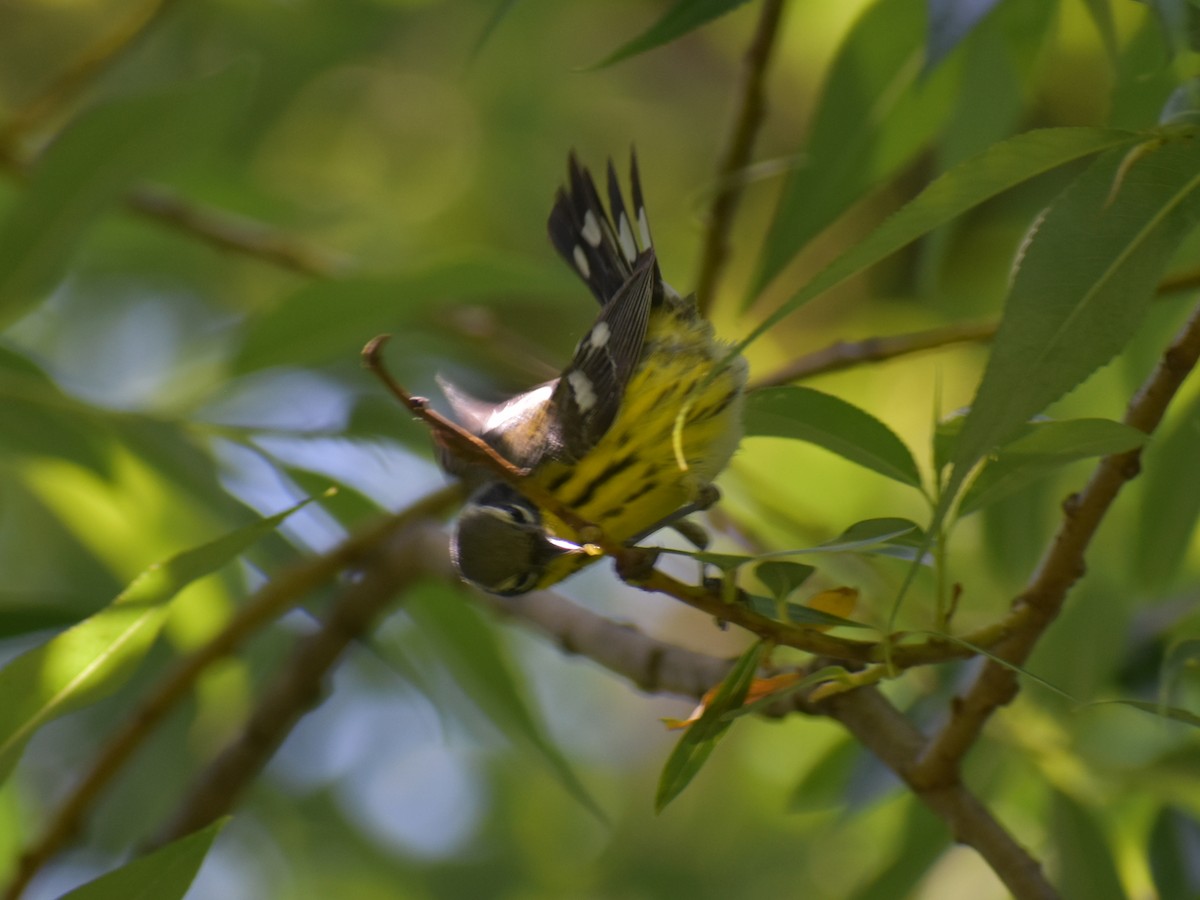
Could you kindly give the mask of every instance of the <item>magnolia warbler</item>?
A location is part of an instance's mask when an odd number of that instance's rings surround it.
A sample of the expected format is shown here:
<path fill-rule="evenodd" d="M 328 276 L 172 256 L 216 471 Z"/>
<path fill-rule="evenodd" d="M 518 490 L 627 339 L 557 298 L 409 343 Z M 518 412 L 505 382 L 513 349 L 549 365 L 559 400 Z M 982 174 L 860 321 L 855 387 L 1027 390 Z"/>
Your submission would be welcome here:
<path fill-rule="evenodd" d="M 693 296 L 682 297 L 662 279 L 652 242 L 635 157 L 631 160 L 632 220 L 627 210 L 611 160 L 608 165 L 609 210 L 604 209 L 591 174 L 570 154 L 567 189 L 559 188 L 548 222 L 549 237 L 557 251 L 587 285 L 602 307 L 561 376 L 496 405 L 476 399 L 441 379 L 440 384 L 458 420 L 584 520 L 598 527 L 610 542 L 632 544 L 713 500 L 711 482 L 728 462 L 741 437 L 742 396 L 747 374 L 746 361 L 714 338 L 711 325 L 700 316 Z M 512 595 L 555 584 L 594 560 L 579 533 L 505 482 L 491 481 L 478 486 L 458 518 L 450 547 L 457 570 L 464 579 L 492 593 Z M 453 460 L 443 460 L 449 470 L 470 479 L 470 472 L 457 471 Z"/>

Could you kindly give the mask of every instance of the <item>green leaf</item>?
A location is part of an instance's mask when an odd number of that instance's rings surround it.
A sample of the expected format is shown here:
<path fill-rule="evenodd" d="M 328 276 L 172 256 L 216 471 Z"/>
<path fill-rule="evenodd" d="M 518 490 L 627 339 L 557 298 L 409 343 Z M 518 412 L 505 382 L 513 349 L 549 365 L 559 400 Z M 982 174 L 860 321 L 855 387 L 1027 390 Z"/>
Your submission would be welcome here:
<path fill-rule="evenodd" d="M 1139 579 L 1151 589 L 1164 587 L 1179 573 L 1200 517 L 1200 480 L 1191 475 L 1200 456 L 1200 396 L 1196 396 L 1175 420 L 1159 431 L 1143 456 L 1143 484 L 1139 525 L 1134 543 L 1134 559 Z"/>
<path fill-rule="evenodd" d="M 917 895 L 921 885 L 938 859 L 951 844 L 951 836 L 946 824 L 919 801 L 909 797 L 907 814 L 900 830 L 901 840 L 892 855 L 891 862 L 861 890 L 853 895 L 852 900 L 890 900 Z"/>
<path fill-rule="evenodd" d="M 0 671 L 0 696 L 7 698 L 0 706 L 0 780 L 7 778 L 32 734 L 45 723 L 111 694 L 129 678 L 156 638 L 169 610 L 168 602 L 189 584 L 221 568 L 307 503 L 307 499 L 293 507 L 154 564 L 138 575 L 110 605 L 45 643 L 22 654 Z"/>
<path fill-rule="evenodd" d="M 813 566 L 782 560 L 771 560 L 760 563 L 755 569 L 755 575 L 771 592 L 776 601 L 782 601 L 809 578 L 817 570 Z"/>
<path fill-rule="evenodd" d="M 967 37 L 983 17 L 987 15 L 999 0 L 974 0 L 968 3 L 961 0 L 928 0 L 929 19 L 925 68 L 928 72 Z"/>
<path fill-rule="evenodd" d="M 897 539 L 920 534 L 920 528 L 913 522 L 902 518 L 887 517 L 862 520 L 853 524 L 846 529 L 837 537 L 808 549 L 788 552 L 857 552 L 872 546 L 896 541 Z"/>
<path fill-rule="evenodd" d="M 1008 440 L 1031 419 L 1113 357 L 1127 343 L 1142 320 L 1156 284 L 1176 247 L 1200 217 L 1200 155 L 1193 140 L 1173 139 L 1129 159 L 1118 150 L 1106 154 L 1060 196 L 1042 218 L 1024 248 L 987 367 L 956 444 L 953 466 L 943 496 L 942 515 L 970 470 L 981 457 Z"/>
<path fill-rule="evenodd" d="M 0 430 L 0 448 L 14 454 L 58 457 L 71 461 L 107 478 L 111 476 L 111 436 L 86 405 L 64 395 L 51 378 L 30 360 L 12 350 L 0 347 L 0 403 L 4 410 L 5 427 Z"/>
<path fill-rule="evenodd" d="M 688 727 L 673 750 L 665 765 L 659 781 L 655 801 L 655 810 L 660 812 L 687 787 L 706 762 L 719 739 L 726 733 L 730 725 L 724 714 L 741 706 L 758 669 L 767 651 L 767 645 L 760 641 L 751 646 L 736 662 L 698 719 Z"/>
<path fill-rule="evenodd" d="M 375 335 L 413 324 L 435 324 L 438 315 L 444 318 L 446 303 L 493 302 L 507 296 L 532 297 L 558 296 L 569 282 L 557 267 L 532 263 L 510 256 L 484 254 L 433 263 L 425 268 L 388 277 L 372 276 L 316 282 L 305 286 L 247 326 L 242 346 L 233 362 L 233 370 L 240 374 L 276 365 L 309 365 L 334 359 L 355 360 L 365 343 Z"/>
<path fill-rule="evenodd" d="M 1150 439 L 1144 432 L 1115 421 L 1103 419 L 1079 419 L 1073 420 L 1035 423 L 1027 427 L 1019 438 L 1002 448 L 979 472 L 962 498 L 958 511 L 959 517 L 968 515 L 1019 490 L 1056 471 L 1068 463 L 1082 459 L 1124 452 L 1144 445 Z"/>
<path fill-rule="evenodd" d="M 1137 133 L 1112 129 L 1088 128 L 1057 128 L 1031 131 L 996 144 L 977 156 L 960 164 L 941 176 L 861 242 L 844 252 L 750 332 L 739 344 L 734 353 L 740 351 L 784 318 L 808 302 L 931 231 L 1008 189 L 1070 162 L 1116 147 L 1128 146 L 1142 138 Z"/>
<path fill-rule="evenodd" d="M 787 621 L 793 624 L 803 626 L 868 628 L 870 626 L 802 605 L 794 603 L 785 603 Z M 747 593 L 743 595 L 747 606 L 754 612 L 767 618 L 778 619 L 779 608 L 775 600 Z"/>
<path fill-rule="evenodd" d="M 1200 828 L 1194 816 L 1181 808 L 1165 806 L 1160 811 L 1151 829 L 1147 846 L 1148 857 L 1155 887 L 1160 898 L 1200 897 L 1200 873 L 1194 864 L 1200 857 Z"/>
<path fill-rule="evenodd" d="M 1200 727 L 1200 715 L 1185 709 L 1154 702 L 1125 699 L 1112 699 L 1114 700 L 1094 701 L 1085 705 L 1085 707 L 1092 707 L 1106 705 L 1117 705 L 1126 706 L 1155 716 L 1188 725 L 1192 727 Z"/>
<path fill-rule="evenodd" d="M 806 387 L 782 386 L 753 392 L 746 398 L 745 427 L 747 437 L 761 436 L 789 438 L 814 443 L 850 461 L 908 485 L 920 488 L 920 474 L 910 451 L 891 429 L 867 412 L 839 398 Z"/>
<path fill-rule="evenodd" d="M 229 819 L 222 819 L 207 827 L 170 843 L 145 856 L 138 858 L 63 895 L 59 900 L 181 900 L 185 897 L 213 842 Z"/>
<path fill-rule="evenodd" d="M 1055 792 L 1051 806 L 1050 833 L 1057 851 L 1059 872 L 1055 883 L 1065 897 L 1087 898 L 1091 900 L 1127 900 L 1113 861 L 1114 853 L 1094 814 L 1063 793 Z"/>
<path fill-rule="evenodd" d="M 909 164 L 926 146 L 950 112 L 954 94 L 954 72 L 943 65 L 931 73 L 924 72 L 926 15 L 925 4 L 902 0 L 880 0 L 867 8 L 849 32 L 830 68 L 809 133 L 801 167 L 792 173 L 785 185 L 763 247 L 761 262 L 749 296 L 756 297 L 805 245 L 870 190 L 882 185 Z"/>
<path fill-rule="evenodd" d="M 1110 62 L 1115 64 L 1119 55 L 1115 24 L 1113 17 L 1110 0 L 1083 0 L 1089 14 L 1099 33 Z"/>
<path fill-rule="evenodd" d="M 431 646 L 466 694 L 491 721 L 514 742 L 533 751 L 555 776 L 567 792 L 603 822 L 607 820 L 600 806 L 587 790 L 562 753 L 546 734 L 524 697 L 524 691 L 506 659 L 494 631 L 466 601 L 461 591 L 431 584 L 410 593 L 404 608 L 419 627 L 423 640 Z"/>
<path fill-rule="evenodd" d="M 590 68 L 602 68 L 671 42 L 744 4 L 748 0 L 679 0 L 651 27 L 613 52 Z"/>
<path fill-rule="evenodd" d="M 247 93 L 248 69 L 240 65 L 213 76 L 139 96 L 122 98 L 88 110 L 77 117 L 39 159 L 27 185 L 0 225 L 0 329 L 19 319 L 44 298 L 62 276 L 92 223 L 112 206 L 131 185 L 210 142 L 232 118 Z"/>

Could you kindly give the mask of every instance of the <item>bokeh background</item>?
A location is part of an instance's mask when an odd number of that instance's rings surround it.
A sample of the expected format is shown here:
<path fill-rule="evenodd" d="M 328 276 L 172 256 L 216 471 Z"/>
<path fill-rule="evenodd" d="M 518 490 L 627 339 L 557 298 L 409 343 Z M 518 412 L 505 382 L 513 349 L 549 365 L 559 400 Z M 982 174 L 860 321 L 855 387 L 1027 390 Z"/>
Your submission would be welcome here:
<path fill-rule="evenodd" d="M 17 168 L 85 110 L 218 73 L 222 82 L 179 119 L 193 137 L 156 153 L 134 120 L 126 137 L 155 192 L 90 222 L 60 279 L 0 335 L 0 629 L 5 660 L 110 601 L 145 566 L 337 483 L 342 492 L 297 514 L 241 563 L 186 590 L 146 664 L 117 695 L 42 728 L 0 794 L 0 869 L 10 864 L 120 717 L 179 654 L 204 642 L 254 588 L 295 558 L 327 549 L 382 510 L 396 510 L 442 484 L 425 433 L 361 370 L 357 350 L 376 333 L 392 332 L 388 363 L 412 391 L 436 397 L 436 372 L 486 396 L 518 391 L 558 371 L 595 309 L 545 239 L 545 220 L 571 148 L 594 170 L 636 148 L 666 278 L 684 291 L 695 281 L 702 228 L 759 4 L 750 2 L 680 40 L 607 67 L 596 65 L 661 17 L 668 4 L 372 0 L 167 3 L 9 0 L 0 3 L 0 123 L 14 118 L 102 39 L 151 10 L 153 24 L 64 107 L 6 141 L 0 213 L 27 190 Z M 689 700 L 647 695 L 526 630 L 481 614 L 533 709 L 611 820 L 606 827 L 571 797 L 544 763 L 487 719 L 407 613 L 396 612 L 340 667 L 323 704 L 301 723 L 214 847 L 189 898 L 722 898 L 737 896 L 1004 898 L 1003 887 L 833 722 L 803 718 L 740 722 L 690 789 L 660 816 L 652 811 L 656 777 L 676 738 L 657 719 L 687 714 Z M 768 108 L 712 313 L 721 333 L 736 340 L 829 260 L 948 166 L 1018 130 L 1057 125 L 1151 126 L 1194 57 L 1168 54 L 1169 35 L 1146 3 L 1002 0 L 940 65 L 922 70 L 928 32 L 923 4 L 791 2 L 768 80 Z M 1083 708 L 1034 685 L 994 725 L 970 761 L 969 777 L 1023 841 L 1060 868 L 1094 857 L 1106 896 L 1154 897 L 1151 847 L 1181 834 L 1199 842 L 1200 758 L 1193 731 L 1124 708 Z M 1105 528 L 1086 579 L 1029 668 L 1078 700 L 1158 696 L 1165 649 L 1195 632 L 1200 563 L 1190 525 L 1164 533 L 1156 503 L 1175 488 L 1155 477 L 1155 453 Z M 787 318 L 748 352 L 756 377 L 831 343 L 996 317 L 1021 235 L 1074 171 L 1051 173 L 982 207 Z M 37 881 L 29 897 L 48 898 L 114 865 L 175 807 L 191 777 L 236 730 L 263 682 L 312 619 L 296 611 L 207 675 L 98 808 L 80 842 Z M 722 523 L 773 546 L 809 546 L 866 517 L 927 515 L 921 496 L 797 442 L 751 440 L 723 476 Z M 949 577 L 964 584 L 961 624 L 982 624 L 1007 608 L 1057 523 L 1060 498 L 1087 475 L 1082 463 L 964 522 L 955 534 Z M 968 343 L 811 380 L 886 420 L 928 469 L 934 421 L 970 401 L 987 347 Z M 664 639 L 720 656 L 737 654 L 746 640 L 675 603 L 622 587 L 604 563 L 562 586 L 563 595 Z M 834 59 L 867 8 L 916 36 L 888 94 L 820 100 Z M 1062 402 L 1062 414 L 1116 417 L 1187 310 L 1174 297 L 1161 301 L 1127 353 Z M 805 176 L 841 185 L 798 226 L 813 238 L 764 286 L 761 253 L 783 185 Z M 823 568 L 816 587 L 855 584 L 862 592 L 860 619 L 881 622 L 904 564 L 846 558 Z M 922 721 L 963 677 L 956 669 L 913 673 L 890 692 Z M 156 196 L 260 242 L 256 255 L 214 245 L 178 216 L 146 215 Z M 13 373 L 32 363 L 49 377 L 55 397 L 30 396 Z M 1168 428 L 1196 428 L 1194 385 Z M 449 584 L 427 584 L 408 603 L 445 603 Z M 928 628 L 929 609 L 916 600 L 904 625 Z M 1112 47 L 1096 23 L 1100 5 L 1113 15 Z M 865 40 L 848 64 L 869 68 L 874 46 Z"/>

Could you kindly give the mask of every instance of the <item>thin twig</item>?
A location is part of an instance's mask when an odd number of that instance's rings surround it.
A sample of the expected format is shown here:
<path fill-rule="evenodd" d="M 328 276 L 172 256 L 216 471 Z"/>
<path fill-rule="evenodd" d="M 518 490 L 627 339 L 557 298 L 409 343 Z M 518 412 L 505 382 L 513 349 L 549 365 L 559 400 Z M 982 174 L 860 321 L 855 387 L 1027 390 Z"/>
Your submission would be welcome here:
<path fill-rule="evenodd" d="M 220 209 L 199 205 L 180 196 L 166 187 L 155 185 L 142 185 L 131 190 L 125 197 L 125 205 L 132 211 L 224 250 L 241 254 L 307 276 L 317 278 L 332 278 L 351 270 L 354 265 L 349 257 L 305 242 L 273 226 Z"/>
<path fill-rule="evenodd" d="M 356 580 L 336 599 L 319 630 L 301 642 L 274 682 L 266 689 L 237 738 L 200 774 L 176 812 L 151 845 L 160 846 L 203 827 L 232 811 L 247 787 L 254 781 L 299 720 L 319 703 L 327 677 L 348 646 L 363 636 L 398 594 L 425 574 L 425 560 L 430 556 L 432 527 L 427 520 L 414 522 L 375 541 L 368 556 L 359 562 Z"/>
<path fill-rule="evenodd" d="M 995 321 L 974 323 L 959 323 L 903 334 L 872 337 L 857 341 L 839 341 L 819 350 L 803 355 L 775 371 L 753 381 L 747 390 L 753 390 L 787 384 L 815 376 L 873 362 L 877 362 L 961 342 L 987 341 L 993 338 L 1000 324 Z"/>
<path fill-rule="evenodd" d="M 185 659 L 155 687 L 127 721 L 102 747 L 89 770 L 59 807 L 39 840 L 24 852 L 13 880 L 4 894 L 5 900 L 17 900 L 31 879 L 53 855 L 77 833 L 86 814 L 101 793 L 170 710 L 186 696 L 199 676 L 218 660 L 235 651 L 250 636 L 296 604 L 310 592 L 363 558 L 390 535 L 409 523 L 440 514 L 462 495 L 456 486 L 438 491 L 407 509 L 348 539 L 328 554 L 307 559 L 268 582 L 210 642 Z"/>
<path fill-rule="evenodd" d="M 1085 572 L 1085 552 L 1121 488 L 1140 472 L 1140 449 L 1102 458 L 1084 489 L 1064 502 L 1064 516 L 1056 535 L 1014 607 L 1025 615 L 1021 623 L 991 649 L 997 656 L 1016 666 L 1025 662 L 1042 634 L 1059 613 L 1070 588 Z M 1017 691 L 1017 676 L 1013 669 L 989 660 L 955 703 L 950 719 L 929 743 L 914 774 L 921 783 L 935 785 L 955 781 L 961 759 L 973 745 L 993 711 L 1011 700 Z M 1150 435 L 1159 424 L 1168 406 L 1200 357 L 1200 307 L 1198 307 L 1128 406 L 1124 422 Z"/>
<path fill-rule="evenodd" d="M 749 163 L 757 133 L 765 116 L 765 82 L 767 70 L 776 41 L 784 0 L 765 0 L 754 36 L 746 52 L 734 121 L 718 164 L 716 178 L 717 188 L 708 213 L 698 272 L 694 288 L 701 313 L 708 313 L 714 301 L 716 286 L 729 251 L 729 236 L 744 185 L 741 173 Z"/>

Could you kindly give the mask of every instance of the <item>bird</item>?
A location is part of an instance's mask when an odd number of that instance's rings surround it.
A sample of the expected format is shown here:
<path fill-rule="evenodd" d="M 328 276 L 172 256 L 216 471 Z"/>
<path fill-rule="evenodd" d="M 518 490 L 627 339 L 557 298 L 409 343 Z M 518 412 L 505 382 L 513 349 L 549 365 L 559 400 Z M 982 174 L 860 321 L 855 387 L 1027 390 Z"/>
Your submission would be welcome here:
<path fill-rule="evenodd" d="M 499 403 L 478 400 L 440 376 L 438 381 L 457 421 L 587 523 L 596 526 L 610 543 L 635 545 L 663 527 L 712 503 L 718 494 L 711 483 L 733 456 L 742 435 L 742 407 L 748 368 L 744 359 L 717 337 L 692 296 L 682 296 L 663 280 L 652 238 L 634 150 L 630 164 L 631 207 L 627 206 L 611 158 L 607 166 L 608 209 L 604 207 L 592 176 L 572 152 L 568 157 L 566 186 L 558 188 L 547 226 L 552 245 L 599 302 L 600 311 L 559 376 Z M 461 579 L 487 592 L 510 596 L 552 586 L 593 562 L 598 555 L 587 547 L 587 535 L 526 497 L 517 486 L 442 455 L 445 468 L 475 488 L 452 529 L 450 554 Z"/>

